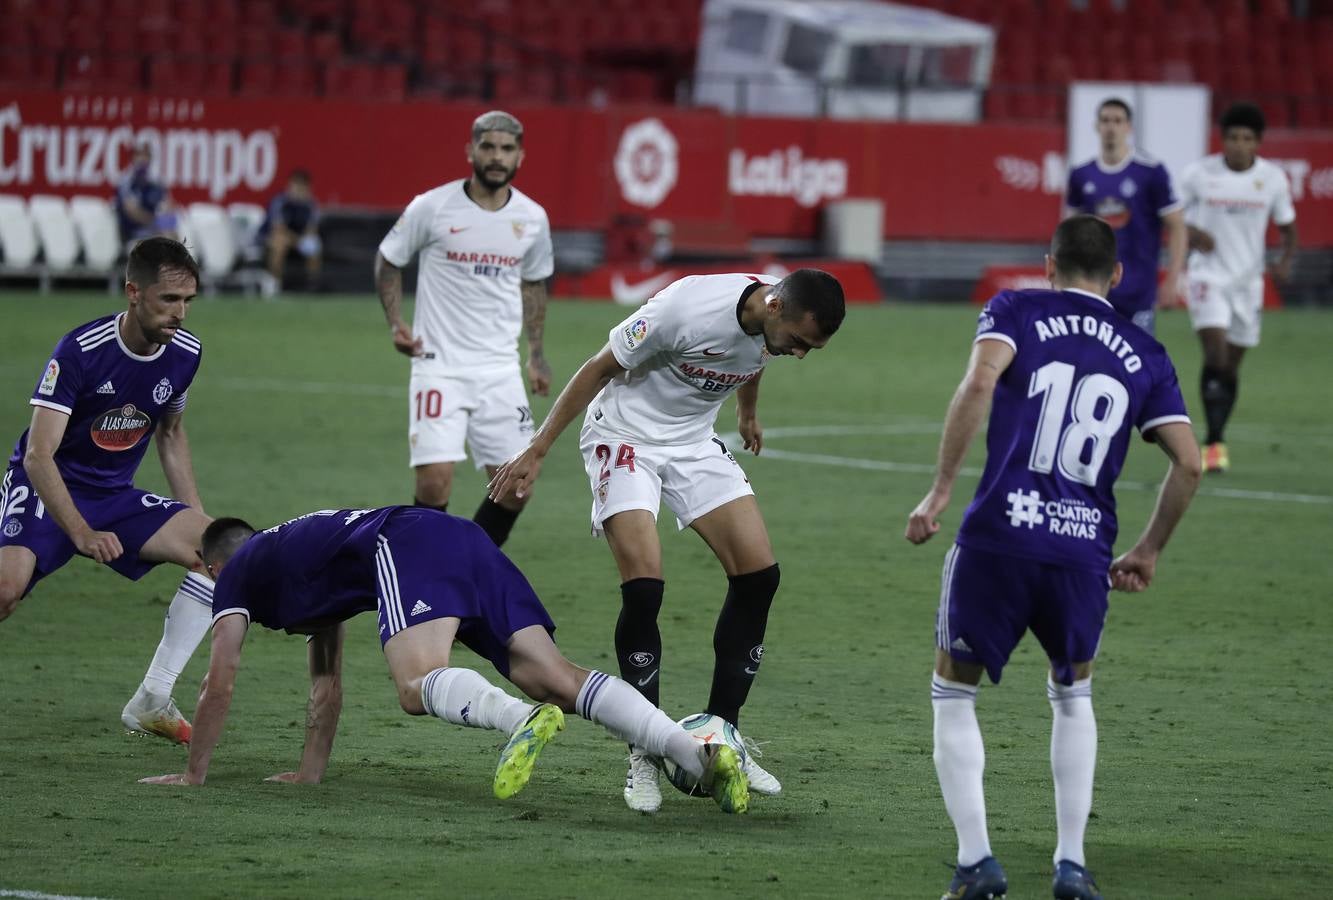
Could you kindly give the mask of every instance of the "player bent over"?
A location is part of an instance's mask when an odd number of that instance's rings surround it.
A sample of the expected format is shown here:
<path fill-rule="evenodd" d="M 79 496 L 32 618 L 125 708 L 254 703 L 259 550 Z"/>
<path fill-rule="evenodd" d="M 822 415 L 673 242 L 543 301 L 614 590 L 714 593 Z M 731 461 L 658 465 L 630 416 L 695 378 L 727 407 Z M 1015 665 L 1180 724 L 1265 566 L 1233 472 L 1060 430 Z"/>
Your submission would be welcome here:
<path fill-rule="evenodd" d="M 693 276 L 676 281 L 610 331 L 609 343 L 576 372 L 527 448 L 504 465 L 490 483 L 491 496 L 527 495 L 553 442 L 580 411 L 587 410 L 579 441 L 593 494 L 593 535 L 604 533 L 620 573 L 622 605 L 614 636 L 621 676 L 658 706 L 662 645 L 657 619 L 665 592 L 656 517 L 663 498 L 675 514 L 680 527 L 692 527 L 714 551 L 728 578 L 728 590 L 714 631 L 715 668 L 706 711 L 735 725 L 761 664 L 768 612 L 779 585 L 779 571 L 750 482 L 713 429 L 722 401 L 735 392 L 739 432 L 747 449 L 760 453 L 763 433 L 757 417 L 759 379 L 772 356 L 791 355 L 799 358 L 825 345 L 841 324 L 845 312 L 842 287 L 832 275 L 803 268 L 780 280 L 744 274 Z M 632 747 L 624 797 L 630 808 L 651 813 L 661 806 L 658 772 L 642 748 Z M 745 764 L 751 787 L 756 793 L 779 794 L 781 783 L 757 764 L 753 751 Z"/>
<path fill-rule="evenodd" d="M 564 725 L 563 712 L 574 712 L 678 765 L 702 781 L 725 812 L 744 813 L 748 806 L 747 782 L 737 754 L 731 747 L 701 744 L 619 679 L 573 665 L 559 653 L 551 637 L 555 626 L 524 576 L 474 522 L 414 506 L 363 510 L 328 510 L 311 513 L 258 533 L 239 519 L 218 519 L 203 533 L 202 556 L 215 579 L 213 640 L 209 674 L 198 706 L 187 772 L 144 779 L 149 784 L 203 784 L 230 705 L 242 645 L 250 622 L 311 636 L 308 649 L 312 683 L 304 751 L 298 769 L 270 780 L 316 783 L 321 780 L 328 763 L 342 702 L 341 663 L 345 619 L 377 608 L 383 650 L 404 711 L 411 715 L 429 714 L 458 725 L 500 730 L 510 735 L 495 774 L 494 791 L 502 800 L 522 790 L 543 747 Z M 535 707 L 507 695 L 472 670 L 448 665 L 454 638 L 489 660 L 501 674 L 539 703 Z"/>
<path fill-rule="evenodd" d="M 129 253 L 126 275 L 127 310 L 77 327 L 60 340 L 29 402 L 34 408 L 31 424 L 17 442 L 0 487 L 0 621 L 8 617 L 36 583 L 80 553 L 136 581 L 161 562 L 173 562 L 189 571 L 169 606 L 163 636 L 141 686 L 121 714 L 129 729 L 188 743 L 191 729 L 171 699 L 172 687 L 209 626 L 212 585 L 195 553 L 207 522 L 197 490 L 183 418 L 187 394 L 202 359 L 199 339 L 181 327 L 198 285 L 197 263 L 181 243 L 161 236 L 140 241 Z M 173 499 L 133 488 L 132 480 L 146 452 L 152 434 Z"/>
<path fill-rule="evenodd" d="M 1031 629 L 1051 661 L 1046 691 L 1054 714 L 1050 751 L 1058 826 L 1053 892 L 1056 898 L 1098 898 L 1098 888 L 1085 867 L 1083 837 L 1091 804 L 1097 740 L 1091 695 L 1091 674 L 1108 607 L 1108 589 L 1143 591 L 1153 580 L 1157 559 L 1199 484 L 1201 463 L 1174 368 L 1163 346 L 1114 310 L 1105 297 L 1121 276 L 1111 226 L 1091 215 L 1066 219 L 1055 232 L 1045 268 L 1054 290 L 1005 291 L 990 300 L 980 316 L 968 370 L 947 411 L 934 486 L 909 517 L 905 537 L 918 545 L 935 534 L 968 448 L 990 405 L 986 467 L 945 560 L 932 691 L 935 763 L 946 806 L 959 838 L 958 864 L 947 900 L 1003 897 L 1008 881 L 988 842 L 983 790 L 984 748 L 974 708 L 983 671 L 997 684 L 1004 666 L 1025 631 Z M 1162 448 L 1171 464 L 1146 529 L 1130 551 L 1111 562 L 1118 521 L 1112 489 L 1124 462 L 1133 428 Z"/>

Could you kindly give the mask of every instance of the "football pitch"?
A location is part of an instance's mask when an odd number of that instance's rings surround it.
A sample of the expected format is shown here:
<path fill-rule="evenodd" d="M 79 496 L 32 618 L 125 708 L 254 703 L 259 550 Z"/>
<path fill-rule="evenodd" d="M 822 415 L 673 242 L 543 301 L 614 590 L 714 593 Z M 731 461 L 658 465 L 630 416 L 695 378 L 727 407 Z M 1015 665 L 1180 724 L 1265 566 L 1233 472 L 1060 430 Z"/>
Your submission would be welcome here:
<path fill-rule="evenodd" d="M 369 614 L 348 623 L 342 720 L 326 780 L 319 786 L 264 784 L 265 776 L 295 768 L 301 751 L 308 681 L 303 638 L 252 627 L 226 729 L 204 788 L 143 787 L 136 778 L 184 770 L 184 749 L 124 733 L 118 717 L 149 661 L 180 571 L 164 565 L 136 584 L 80 559 L 39 584 L 0 630 L 0 897 L 19 891 L 94 897 L 938 897 L 949 878 L 955 842 L 933 772 L 929 680 L 941 561 L 975 483 L 981 440 L 937 538 L 922 548 L 902 540 L 906 516 L 928 486 L 943 414 L 967 356 L 976 310 L 957 305 L 856 307 L 827 349 L 770 365 L 759 398 L 766 448 L 758 459 L 736 452 L 754 483 L 784 577 L 770 620 L 765 665 L 740 722 L 785 790 L 736 818 L 669 788 L 657 816 L 632 814 L 622 802 L 626 747 L 573 715 L 522 795 L 500 803 L 489 787 L 502 737 L 400 712 Z M 1233 471 L 1206 480 L 1145 595 L 1114 594 L 1093 691 L 1101 741 L 1087 861 L 1108 898 L 1250 898 L 1323 895 L 1333 874 L 1333 716 L 1323 663 L 1333 631 L 1333 359 L 1333 313 L 1294 309 L 1265 317 L 1263 344 L 1247 358 L 1229 441 Z M 408 502 L 406 360 L 393 352 L 377 302 L 368 296 L 298 301 L 196 300 L 185 323 L 205 345 L 186 416 L 200 490 L 210 515 L 241 515 L 260 527 L 317 509 Z M 611 647 L 620 594 L 610 553 L 587 533 L 590 500 L 573 427 L 559 440 L 507 548 L 552 611 L 561 648 L 576 663 L 616 672 Z M 992 846 L 1010 874 L 1011 898 L 1048 898 L 1054 827 L 1044 658 L 1028 637 L 997 687 L 983 688 L 977 708 L 987 748 L 986 784 Z M 727 584 L 703 542 L 664 516 L 663 705 L 675 719 L 701 709 L 708 695 L 713 624 Z M 122 307 L 121 299 L 89 294 L 40 295 L 0 292 L 0 435 L 9 450 L 31 415 L 27 400 L 58 337 L 79 324 Z M 560 387 L 625 312 L 608 304 L 554 303 L 548 312 L 546 346 Z M 1166 457 L 1136 440 L 1119 488 L 1122 551 L 1145 522 Z M 1198 352 L 1183 312 L 1163 313 L 1160 328 L 1197 419 Z M 469 516 L 483 495 L 483 477 L 460 467 L 450 511 Z M 188 716 L 207 664 L 206 643 L 183 675 L 175 695 Z M 167 490 L 153 450 L 137 483 Z M 460 646 L 454 661 L 500 677 Z M 719 432 L 734 432 L 733 402 L 719 416 Z"/>

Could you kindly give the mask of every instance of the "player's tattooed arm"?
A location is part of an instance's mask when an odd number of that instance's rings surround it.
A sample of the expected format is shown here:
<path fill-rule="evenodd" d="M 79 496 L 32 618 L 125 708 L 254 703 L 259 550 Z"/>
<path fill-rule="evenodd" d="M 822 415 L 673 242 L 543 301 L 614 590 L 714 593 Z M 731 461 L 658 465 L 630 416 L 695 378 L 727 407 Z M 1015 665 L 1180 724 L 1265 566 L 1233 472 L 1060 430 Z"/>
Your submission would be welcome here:
<path fill-rule="evenodd" d="M 268 781 L 311 783 L 318 783 L 322 778 L 330 756 L 342 705 L 341 669 L 344 626 L 340 623 L 315 634 L 308 644 L 311 690 L 307 706 L 305 746 L 298 770 L 271 776 Z"/>
<path fill-rule="evenodd" d="M 28 445 L 23 461 L 24 468 L 40 500 L 57 524 L 65 533 L 80 553 L 100 563 L 107 563 L 122 555 L 123 549 L 118 537 L 112 532 L 94 531 L 76 507 L 54 460 L 54 455 L 62 440 L 68 423 L 69 416 L 61 411 L 35 406 L 30 426 Z"/>
<path fill-rule="evenodd" d="M 189 444 L 181 413 L 168 413 L 163 416 L 156 433 L 155 440 L 161 464 L 173 497 L 198 510 L 204 509 L 198 492 Z"/>
<path fill-rule="evenodd" d="M 547 294 L 544 281 L 531 281 L 523 280 L 520 287 L 524 329 L 528 343 L 528 376 L 531 389 L 536 395 L 545 396 L 549 394 L 551 379 L 551 369 L 545 357 L 543 344 Z"/>
<path fill-rule="evenodd" d="M 374 272 L 378 295 L 385 314 L 395 348 L 400 352 L 413 357 L 423 355 L 423 345 L 420 338 L 414 338 L 410 329 L 404 321 L 401 314 L 402 294 L 402 270 L 385 259 L 382 254 L 377 252 L 374 265 Z"/>

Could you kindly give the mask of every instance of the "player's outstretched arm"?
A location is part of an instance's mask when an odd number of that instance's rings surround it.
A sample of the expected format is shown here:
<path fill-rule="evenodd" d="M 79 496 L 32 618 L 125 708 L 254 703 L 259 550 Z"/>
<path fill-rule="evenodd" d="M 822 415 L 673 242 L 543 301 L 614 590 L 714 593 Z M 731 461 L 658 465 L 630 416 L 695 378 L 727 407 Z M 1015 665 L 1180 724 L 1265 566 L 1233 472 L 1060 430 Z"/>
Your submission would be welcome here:
<path fill-rule="evenodd" d="M 192 458 L 182 413 L 164 414 L 156 432 L 155 439 L 160 461 L 173 497 L 202 512 L 203 508 L 192 466 Z"/>
<path fill-rule="evenodd" d="M 563 389 L 527 447 L 499 468 L 488 486 L 488 494 L 493 500 L 513 492 L 514 496 L 524 497 L 539 473 L 542 462 L 555 441 L 574 418 L 584 411 L 595 396 L 612 378 L 625 371 L 606 344 L 598 353 L 583 364 Z"/>
<path fill-rule="evenodd" d="M 413 338 L 411 330 L 402 318 L 401 312 L 402 294 L 402 270 L 397 266 L 387 261 L 381 253 L 377 252 L 374 265 L 374 272 L 378 295 L 391 333 L 391 338 L 396 349 L 406 355 L 414 357 L 423 355 L 423 344 L 420 338 Z"/>
<path fill-rule="evenodd" d="M 549 395 L 551 380 L 551 368 L 544 355 L 543 338 L 547 299 L 545 281 L 524 281 L 520 286 L 524 328 L 528 343 L 527 373 L 531 390 L 540 397 Z"/>
<path fill-rule="evenodd" d="M 1158 557 L 1186 510 L 1198 486 L 1201 476 L 1200 452 L 1190 424 L 1177 422 L 1161 425 L 1153 431 L 1153 438 L 1170 459 L 1170 468 L 1160 490 L 1155 507 L 1143 534 L 1131 549 L 1112 563 L 1110 573 L 1113 588 L 1130 593 L 1145 590 L 1152 582 Z"/>
<path fill-rule="evenodd" d="M 923 543 L 941 529 L 937 518 L 948 506 L 953 486 L 971 444 L 987 413 L 998 379 L 1014 358 L 1014 349 L 1007 343 L 997 339 L 978 340 L 973 346 L 968 368 L 950 403 L 939 449 L 935 480 L 930 490 L 909 516 L 904 538 L 915 544 Z"/>
<path fill-rule="evenodd" d="M 77 509 L 54 459 L 54 455 L 62 440 L 70 417 L 64 412 L 44 407 L 35 407 L 29 431 L 28 444 L 23 461 L 24 469 L 45 508 L 81 553 L 100 563 L 107 563 L 122 555 L 124 549 L 115 533 L 94 531 Z"/>
<path fill-rule="evenodd" d="M 140 784 L 202 785 L 205 781 L 212 754 L 221 735 L 232 698 L 240 653 L 249 623 L 243 614 L 233 613 L 217 620 L 213 626 L 213 636 L 209 669 L 195 714 L 187 770 L 184 774 L 164 775 L 141 779 Z"/>
<path fill-rule="evenodd" d="M 311 678 L 311 690 L 307 710 L 305 746 L 298 770 L 271 776 L 267 781 L 294 783 L 319 783 L 327 767 L 333 744 L 342 704 L 341 666 L 345 624 L 339 623 L 313 635 L 308 644 L 309 667 Z"/>

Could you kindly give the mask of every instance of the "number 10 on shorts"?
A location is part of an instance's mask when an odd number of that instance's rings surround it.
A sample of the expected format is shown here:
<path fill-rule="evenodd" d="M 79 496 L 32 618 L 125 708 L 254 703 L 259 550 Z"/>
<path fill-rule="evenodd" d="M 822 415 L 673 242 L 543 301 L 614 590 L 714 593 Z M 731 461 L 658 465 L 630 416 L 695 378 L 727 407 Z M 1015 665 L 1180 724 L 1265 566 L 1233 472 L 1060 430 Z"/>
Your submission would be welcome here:
<path fill-rule="evenodd" d="M 414 397 L 415 420 L 419 421 L 424 418 L 439 418 L 442 411 L 442 393 L 436 389 L 430 389 L 425 391 L 417 391 Z"/>
<path fill-rule="evenodd" d="M 632 474 L 635 470 L 635 451 L 631 445 L 622 444 L 617 446 L 615 453 L 615 468 L 627 468 Z M 595 455 L 601 462 L 601 469 L 599 475 L 599 481 L 607 481 L 610 476 L 610 462 L 613 454 L 610 446 L 603 444 L 595 446 Z"/>

